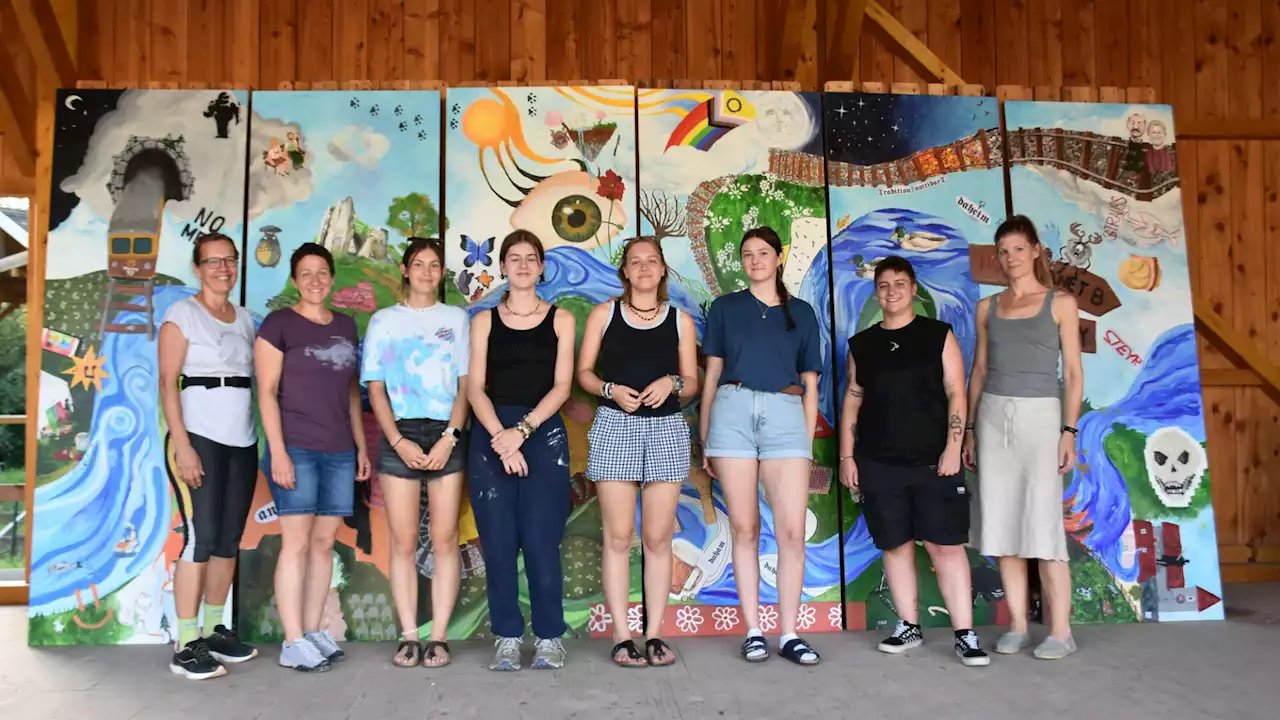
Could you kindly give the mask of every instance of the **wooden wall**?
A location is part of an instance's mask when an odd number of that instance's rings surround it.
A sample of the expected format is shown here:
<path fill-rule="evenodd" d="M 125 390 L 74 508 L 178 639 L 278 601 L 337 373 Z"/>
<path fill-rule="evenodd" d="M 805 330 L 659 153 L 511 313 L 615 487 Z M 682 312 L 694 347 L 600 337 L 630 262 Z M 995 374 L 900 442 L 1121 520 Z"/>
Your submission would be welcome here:
<path fill-rule="evenodd" d="M 813 91 L 829 80 L 921 82 L 914 65 L 894 57 L 870 20 L 861 42 L 848 37 L 855 20 L 843 0 L 80 0 L 76 27 L 71 30 L 81 78 L 121 85 L 161 82 L 206 82 L 237 87 L 274 88 L 284 81 L 439 79 L 447 83 L 591 79 L 792 80 Z M 883 5 L 968 83 L 984 85 L 991 93 L 997 85 L 1151 87 L 1159 101 L 1173 104 L 1179 127 L 1194 119 L 1280 119 L 1280 4 L 1272 0 L 880 0 Z M 1280 141 L 1222 140 L 1179 141 L 1193 283 L 1196 294 L 1276 362 L 1280 359 Z M 1206 411 L 1220 543 L 1230 579 L 1280 571 L 1280 407 L 1251 371 L 1219 372 L 1242 366 L 1209 340 L 1202 340 Z M 0 62 L 11 61 L 32 90 L 36 75 L 30 56 L 9 35 L 10 19 L 0 10 Z M 0 159 L 0 190 L 33 192 L 34 184 Z"/>

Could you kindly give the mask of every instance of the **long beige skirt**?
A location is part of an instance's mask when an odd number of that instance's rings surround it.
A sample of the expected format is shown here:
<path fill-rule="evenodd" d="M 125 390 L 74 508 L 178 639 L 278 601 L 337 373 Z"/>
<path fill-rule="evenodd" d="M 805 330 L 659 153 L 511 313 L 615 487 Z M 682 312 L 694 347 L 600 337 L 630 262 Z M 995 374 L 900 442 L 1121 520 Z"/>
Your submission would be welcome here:
<path fill-rule="evenodd" d="M 1028 398 L 1003 396 L 984 393 L 979 404 L 975 425 L 978 475 L 977 502 L 971 504 L 971 540 L 981 553 L 988 556 L 1015 556 L 1027 559 L 1068 560 L 1063 504 L 1064 482 L 1057 470 L 1057 450 L 1061 434 L 1061 401 L 1057 398 Z"/>

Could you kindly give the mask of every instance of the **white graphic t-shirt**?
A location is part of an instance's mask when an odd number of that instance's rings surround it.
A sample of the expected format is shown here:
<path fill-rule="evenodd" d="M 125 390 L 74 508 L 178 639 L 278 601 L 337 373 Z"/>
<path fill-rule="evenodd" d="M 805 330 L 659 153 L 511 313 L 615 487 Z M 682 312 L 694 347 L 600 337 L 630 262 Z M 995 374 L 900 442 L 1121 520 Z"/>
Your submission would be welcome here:
<path fill-rule="evenodd" d="M 162 323 L 173 323 L 189 342 L 181 374 L 191 377 L 253 377 L 252 349 L 255 335 L 254 323 L 249 312 L 241 306 L 234 306 L 237 318 L 231 324 L 216 320 L 194 296 L 173 304 L 165 314 Z M 252 390 L 248 388 L 220 387 L 216 388 L 188 387 L 180 393 L 183 421 L 188 433 L 195 434 L 228 446 L 248 447 L 256 443 L 257 437 L 252 415 Z"/>
<path fill-rule="evenodd" d="M 439 304 L 423 310 L 397 305 L 378 311 L 370 320 L 363 342 L 362 352 L 361 384 L 375 381 L 384 383 L 396 419 L 420 419 L 449 420 L 458 391 L 458 379 L 467 374 L 470 347 L 469 318 L 462 308 Z"/>

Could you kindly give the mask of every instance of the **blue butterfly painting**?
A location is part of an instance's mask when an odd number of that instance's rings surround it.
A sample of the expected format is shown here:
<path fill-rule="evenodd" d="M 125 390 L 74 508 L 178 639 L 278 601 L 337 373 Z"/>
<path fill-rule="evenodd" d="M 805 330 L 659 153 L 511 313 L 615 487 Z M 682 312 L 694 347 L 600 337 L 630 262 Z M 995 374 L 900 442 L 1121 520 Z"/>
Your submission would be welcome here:
<path fill-rule="evenodd" d="M 483 242 L 478 243 L 463 233 L 461 237 L 460 247 L 468 254 L 463 261 L 465 266 L 469 268 L 478 263 L 486 267 L 492 264 L 491 255 L 495 238 L 491 237 Z"/>

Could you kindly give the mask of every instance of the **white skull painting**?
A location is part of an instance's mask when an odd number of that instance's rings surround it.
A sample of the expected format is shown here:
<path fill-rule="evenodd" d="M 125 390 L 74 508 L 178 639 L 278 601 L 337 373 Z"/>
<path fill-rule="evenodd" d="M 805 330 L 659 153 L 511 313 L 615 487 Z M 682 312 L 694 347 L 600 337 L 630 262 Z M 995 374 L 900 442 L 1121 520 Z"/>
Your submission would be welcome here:
<path fill-rule="evenodd" d="M 1148 437 L 1144 451 L 1149 480 L 1158 497 L 1167 507 L 1184 508 L 1189 506 L 1201 482 L 1207 466 L 1207 458 L 1203 447 L 1190 435 L 1179 427 L 1169 426 L 1158 429 Z"/>

